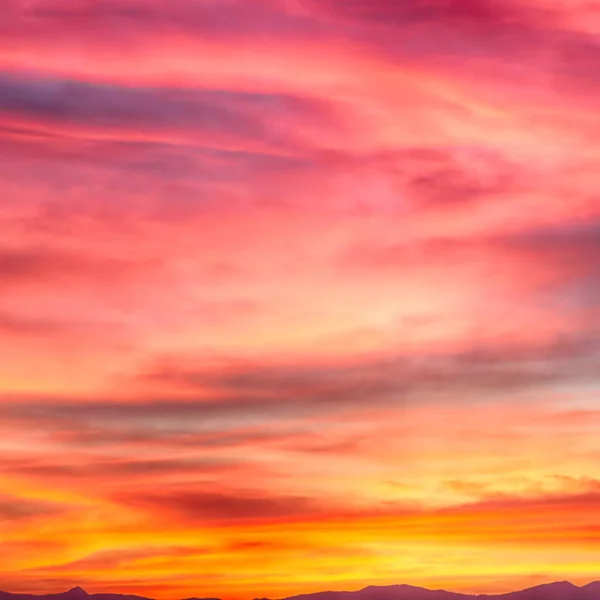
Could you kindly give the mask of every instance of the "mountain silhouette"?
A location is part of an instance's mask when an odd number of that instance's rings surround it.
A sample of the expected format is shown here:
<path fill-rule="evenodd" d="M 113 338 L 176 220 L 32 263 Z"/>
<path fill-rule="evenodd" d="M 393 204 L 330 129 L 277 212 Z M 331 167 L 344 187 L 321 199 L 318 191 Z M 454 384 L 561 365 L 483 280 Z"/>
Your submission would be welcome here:
<path fill-rule="evenodd" d="M 0 600 L 155 600 L 134 595 L 114 594 L 108 594 L 104 593 L 98 594 L 89 594 L 81 587 L 75 587 L 65 592 L 52 594 L 36 595 L 32 594 L 12 593 L 0 591 Z"/>
<path fill-rule="evenodd" d="M 501 594 L 486 594 L 476 595 L 457 593 L 441 590 L 434 590 L 406 585 L 378 586 L 370 586 L 357 591 L 345 592 L 328 591 L 289 597 L 283 600 L 472 600 L 476 598 L 483 600 L 600 600 L 600 581 L 595 582 L 579 587 L 567 581 L 544 584 L 518 591 Z"/>
<path fill-rule="evenodd" d="M 579 587 L 567 581 L 539 585 L 518 591 L 501 594 L 483 594 L 477 595 L 458 593 L 442 590 L 433 590 L 407 585 L 371 586 L 355 591 L 328 591 L 291 596 L 282 600 L 475 600 L 600 600 L 600 580 Z M 39 595 L 15 593 L 0 591 L 0 600 L 154 600 L 142 596 L 118 594 L 88 594 L 82 587 L 76 587 L 65 592 L 52 594 Z M 220 600 L 217 598 L 199 598 L 193 597 L 185 600 Z M 270 600 L 265 597 L 259 600 Z"/>

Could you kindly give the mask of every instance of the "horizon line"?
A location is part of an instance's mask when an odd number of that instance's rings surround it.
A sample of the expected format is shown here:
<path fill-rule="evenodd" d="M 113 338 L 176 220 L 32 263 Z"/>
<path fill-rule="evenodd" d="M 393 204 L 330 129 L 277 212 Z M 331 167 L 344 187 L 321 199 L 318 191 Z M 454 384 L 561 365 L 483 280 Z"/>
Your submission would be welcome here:
<path fill-rule="evenodd" d="M 577 589 L 582 589 L 596 583 L 600 583 L 600 579 L 592 579 L 586 583 L 578 585 L 569 580 L 559 580 L 546 582 L 523 588 L 515 589 L 506 592 L 484 593 L 474 593 L 455 591 L 444 588 L 433 588 L 422 586 L 402 583 L 394 584 L 371 584 L 361 588 L 352 590 L 346 589 L 337 590 L 331 589 L 326 589 L 314 592 L 306 592 L 278 598 L 272 598 L 255 596 L 252 600 L 286 600 L 299 597 L 310 596 L 328 593 L 345 594 L 356 594 L 372 588 L 379 588 L 386 589 L 399 587 L 410 588 L 434 593 L 441 592 L 470 597 L 493 597 L 504 596 L 542 587 L 567 584 Z M 82 585 L 76 585 L 72 588 L 59 592 L 44 592 L 40 593 L 24 592 L 12 592 L 0 588 L 0 594 L 6 594 L 14 596 L 32 596 L 37 597 L 60 596 L 69 594 L 76 591 L 88 596 L 99 596 L 136 597 L 148 600 L 159 600 L 152 597 L 134 593 L 118 592 L 88 592 Z M 189 596 L 185 598 L 175 598 L 172 600 L 223 600 L 218 596 Z"/>

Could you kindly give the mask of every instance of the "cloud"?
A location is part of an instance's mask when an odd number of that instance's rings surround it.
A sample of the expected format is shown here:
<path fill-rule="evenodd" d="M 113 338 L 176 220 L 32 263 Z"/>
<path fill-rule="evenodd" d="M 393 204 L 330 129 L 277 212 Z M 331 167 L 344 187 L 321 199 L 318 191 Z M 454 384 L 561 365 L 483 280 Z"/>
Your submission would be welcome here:
<path fill-rule="evenodd" d="M 55 516 L 61 513 L 65 508 L 61 506 L 53 503 L 27 499 L 4 493 L 0 497 L 0 521 L 7 523 L 14 523 L 51 516 Z"/>
<path fill-rule="evenodd" d="M 361 244 L 347 250 L 340 260 L 345 269 L 361 270 L 368 276 L 388 275 L 394 272 L 415 273 L 422 278 L 436 273 L 443 267 L 447 273 L 452 272 L 457 281 L 469 280 L 476 274 L 481 277 L 492 268 L 495 274 L 476 289 L 483 294 L 500 289 L 508 295 L 507 302 L 523 302 L 530 306 L 545 307 L 554 301 L 562 303 L 561 314 L 566 316 L 571 309 L 588 310 L 597 296 L 600 282 L 593 266 L 600 250 L 600 240 L 597 223 L 591 220 L 584 223 L 577 221 L 544 227 L 533 228 L 516 226 L 512 231 L 484 233 L 468 236 L 438 236 L 392 244 Z M 584 327 L 595 331 L 595 325 L 588 320 Z M 428 186 L 427 193 L 435 190 L 435 186 Z M 499 299 L 490 298 L 496 305 Z M 580 327 L 572 322 L 569 327 Z"/>
<path fill-rule="evenodd" d="M 342 0 L 307 0 L 306 4 L 326 13 L 358 21 L 362 23 L 390 26 L 403 26 L 420 22 L 431 22 L 455 27 L 462 24 L 471 24 L 478 27 L 496 25 L 511 21 L 518 12 L 518 4 L 513 2 L 504 2 L 496 0 L 409 0 L 401 4 L 390 0 L 350 0 L 346 3 Z"/>
<path fill-rule="evenodd" d="M 49 431 L 58 431 L 67 443 L 70 433 L 83 440 L 132 440 L 186 439 L 188 434 L 207 434 L 215 428 L 248 426 L 291 418 L 324 417 L 348 412 L 370 412 L 376 407 L 403 407 L 415 403 L 445 400 L 455 403 L 457 393 L 466 400 L 485 392 L 487 401 L 492 402 L 514 391 L 549 389 L 553 385 L 576 381 L 593 381 L 597 366 L 599 345 L 596 337 L 574 337 L 532 344 L 500 345 L 467 347 L 447 353 L 384 357 L 331 365 L 234 365 L 224 368 L 193 368 L 168 364 L 142 374 L 138 385 L 151 397 L 133 399 L 107 400 L 48 399 L 37 401 L 21 397 L 17 400 L 6 399 L 0 403 L 0 414 L 5 421 L 23 424 L 33 422 Z M 201 439 L 193 438 L 193 443 L 205 444 Z"/>
<path fill-rule="evenodd" d="M 273 521 L 304 517 L 317 514 L 322 510 L 310 499 L 302 497 L 261 494 L 254 492 L 225 492 L 219 493 L 179 490 L 174 486 L 165 493 L 139 491 L 134 494 L 123 493 L 115 495 L 115 499 L 126 506 L 140 507 L 149 511 L 151 515 L 161 514 L 163 518 L 174 519 L 183 525 L 187 524 L 196 526 L 203 523 L 233 523 L 243 521 Z"/>
<path fill-rule="evenodd" d="M 211 136 L 220 136 L 225 143 L 240 143 L 257 147 L 286 146 L 282 124 L 300 115 L 322 121 L 328 114 L 325 104 L 284 95 L 247 93 L 215 90 L 154 89 L 103 85 L 80 81 L 42 77 L 35 78 L 0 73 L 0 114 L 43 128 L 52 125 L 61 127 L 68 131 L 74 127 L 92 132 L 97 131 L 112 132 L 116 135 L 137 132 L 160 137 L 174 135 L 181 139 L 192 139 L 199 143 L 204 135 L 209 137 L 201 142 L 210 144 Z"/>
<path fill-rule="evenodd" d="M 0 335 L 7 336 L 37 336 L 41 335 L 48 336 L 61 335 L 73 329 L 71 324 L 42 318 L 28 317 L 11 313 L 0 312 Z"/>
<path fill-rule="evenodd" d="M 45 3 L 21 11 L 21 15 L 37 25 L 64 26 L 76 21 L 81 26 L 93 26 L 101 31 L 122 34 L 124 24 L 134 33 L 147 35 L 150 31 L 156 34 L 176 31 L 193 37 L 206 36 L 226 39 L 234 37 L 278 35 L 296 36 L 319 32 L 319 27 L 301 16 L 288 13 L 276 2 L 254 0 L 251 5 L 237 0 L 222 2 L 192 2 L 188 0 L 176 0 L 167 7 L 159 4 L 130 0 L 126 3 L 109 0 L 103 0 L 81 5 L 73 5 L 65 2 Z"/>
<path fill-rule="evenodd" d="M 168 362 L 140 375 L 148 384 L 166 389 L 197 389 L 220 394 L 223 400 L 236 394 L 246 398 L 248 406 L 252 406 L 254 401 L 287 399 L 318 404 L 322 406 L 350 403 L 355 399 L 384 397 L 389 393 L 399 393 L 398 400 L 406 393 L 432 386 L 437 389 L 486 389 L 490 391 L 502 386 L 524 385 L 528 381 L 535 385 L 568 375 L 569 366 L 576 368 L 578 361 L 593 360 L 598 349 L 598 338 L 591 332 L 582 331 L 565 336 L 552 337 L 538 341 L 521 340 L 512 342 L 496 340 L 436 352 L 386 353 L 374 358 L 357 358 L 335 364 L 243 364 L 211 368 L 188 368 L 189 359 L 179 365 Z M 544 362 L 548 368 L 537 369 Z"/>
<path fill-rule="evenodd" d="M 91 283 L 97 283 L 101 280 L 105 284 L 116 279 L 130 278 L 137 266 L 139 271 L 143 271 L 144 264 L 136 264 L 131 259 L 98 255 L 83 256 L 75 250 L 57 250 L 47 247 L 22 247 L 14 249 L 0 249 L 0 271 L 4 285 L 30 284 L 41 281 L 52 282 L 56 284 L 67 281 L 72 282 L 78 279 L 86 279 Z M 157 265 L 146 265 L 149 268 Z"/>
<path fill-rule="evenodd" d="M 106 481 L 119 481 L 121 486 L 123 480 L 136 481 L 148 479 L 155 481 L 163 476 L 179 476 L 234 472 L 244 461 L 226 461 L 214 457 L 179 459 L 161 459 L 134 460 L 130 459 L 112 460 L 100 460 L 89 457 L 85 462 L 79 461 L 74 463 L 64 456 L 61 461 L 49 461 L 25 459 L 4 460 L 0 471 L 23 477 L 69 481 L 75 478 L 79 481 L 87 481 L 101 485 Z"/>
<path fill-rule="evenodd" d="M 334 531 L 354 521 L 358 527 L 357 532 L 367 540 L 372 527 L 387 523 L 390 529 L 385 541 L 392 541 L 392 529 L 402 528 L 408 541 L 437 541 L 446 545 L 482 542 L 486 545 L 501 546 L 519 541 L 531 547 L 541 540 L 557 541 L 562 537 L 569 546 L 586 539 L 594 530 L 588 520 L 600 504 L 600 495 L 594 491 L 566 491 L 519 496 L 507 494 L 441 507 L 423 507 L 411 502 L 383 501 L 360 507 L 340 506 L 334 500 L 317 502 L 311 498 L 281 496 L 276 492 L 259 494 L 242 490 L 215 494 L 174 488 L 172 493 L 123 493 L 114 497 L 125 506 L 136 507 L 177 523 L 191 526 L 258 522 L 267 525 L 286 518 L 291 527 L 294 522 L 307 525 L 325 523 Z M 595 544 L 593 536 L 588 542 Z M 496 532 L 491 539 L 490 532 Z"/>
<path fill-rule="evenodd" d="M 174 560 L 183 559 L 187 557 L 201 555 L 211 549 L 204 549 L 197 546 L 145 546 L 141 547 L 132 547 L 121 549 L 96 552 L 75 561 L 38 570 L 38 575 L 50 575 L 59 573 L 78 574 L 86 574 L 90 571 L 102 573 L 103 571 L 121 569 L 133 566 L 137 563 L 143 562 L 149 559 L 156 564 L 158 558 Z"/>

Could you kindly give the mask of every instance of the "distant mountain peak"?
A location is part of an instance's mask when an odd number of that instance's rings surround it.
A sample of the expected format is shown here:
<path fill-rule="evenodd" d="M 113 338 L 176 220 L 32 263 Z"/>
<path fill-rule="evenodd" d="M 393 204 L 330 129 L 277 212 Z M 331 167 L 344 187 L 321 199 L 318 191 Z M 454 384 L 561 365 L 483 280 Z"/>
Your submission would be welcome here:
<path fill-rule="evenodd" d="M 360 591 L 383 591 L 387 590 L 408 591 L 432 591 L 425 588 L 411 585 L 407 584 L 394 584 L 392 585 L 370 585 L 366 587 Z"/>
<path fill-rule="evenodd" d="M 87 596 L 89 595 L 82 587 L 78 586 L 75 587 L 69 590 L 66 593 L 70 595 Z"/>
<path fill-rule="evenodd" d="M 561 581 L 542 584 L 535 586 L 535 588 L 529 588 L 532 589 L 542 589 L 551 590 L 549 589 L 556 590 L 566 590 L 581 589 L 571 582 L 564 580 L 566 581 Z"/>
<path fill-rule="evenodd" d="M 420 586 L 417 586 L 409 584 L 394 584 L 390 585 L 370 585 L 358 591 L 348 593 L 359 594 L 363 592 L 377 593 L 378 592 L 384 593 L 386 592 L 390 593 L 410 594 L 410 593 L 423 595 L 424 594 L 445 594 L 452 593 L 442 589 L 431 589 Z"/>

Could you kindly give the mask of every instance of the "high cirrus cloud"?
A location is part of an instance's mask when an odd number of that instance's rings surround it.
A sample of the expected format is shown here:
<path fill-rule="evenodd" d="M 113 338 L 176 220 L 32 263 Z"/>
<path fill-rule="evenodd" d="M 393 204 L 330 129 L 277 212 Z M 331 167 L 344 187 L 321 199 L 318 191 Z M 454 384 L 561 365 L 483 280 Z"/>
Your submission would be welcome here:
<path fill-rule="evenodd" d="M 208 146 L 213 136 L 221 136 L 227 142 L 240 140 L 248 144 L 280 146 L 285 144 L 283 125 L 289 127 L 291 120 L 301 114 L 310 117 L 311 112 L 320 122 L 327 117 L 328 110 L 325 104 L 283 95 L 248 94 L 214 90 L 186 90 L 144 89 L 92 84 L 84 82 L 45 78 L 34 78 L 3 74 L 0 78 L 0 113 L 7 119 L 35 127 L 83 128 L 92 131 L 133 135 L 190 137 Z"/>
<path fill-rule="evenodd" d="M 270 422 L 297 417 L 333 418 L 346 412 L 367 413 L 374 407 L 401 408 L 413 402 L 429 402 L 444 397 L 450 403 L 457 393 L 465 399 L 484 392 L 490 400 L 516 390 L 547 389 L 553 384 L 593 379 L 596 370 L 599 344 L 597 336 L 584 334 L 571 340 L 559 338 L 528 347 L 515 345 L 465 348 L 454 352 L 423 355 L 387 356 L 380 359 L 339 365 L 271 365 L 256 366 L 234 365 L 220 369 L 165 366 L 143 375 L 141 382 L 146 395 L 153 389 L 167 398 L 136 399 L 117 402 L 65 400 L 34 401 L 23 398 L 13 402 L 4 399 L 0 407 L 5 422 L 23 423 L 31 421 L 50 431 L 104 431 L 109 441 L 113 433 L 122 432 L 124 441 L 130 435 L 136 440 L 136 431 L 158 440 L 162 437 L 185 440 L 185 433 L 207 433 L 224 422 L 240 426 L 246 423 Z M 115 466 L 115 471 L 128 466 L 124 464 Z M 196 438 L 196 443 L 203 445 L 202 438 Z M 365 398 L 369 398 L 369 406 L 364 405 Z"/>
<path fill-rule="evenodd" d="M 519 12 L 519 4 L 515 2 L 505 2 L 497 0 L 467 0 L 463 2 L 456 0 L 410 0 L 401 4 L 388 0 L 378 0 L 371 2 L 363 0 L 352 0 L 345 2 L 338 0 L 306 0 L 306 4 L 326 14 L 336 15 L 364 22 L 390 26 L 401 26 L 411 23 L 426 21 L 451 26 L 470 23 L 482 26 L 497 24 L 513 19 Z"/>

